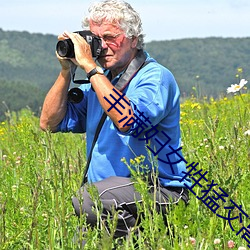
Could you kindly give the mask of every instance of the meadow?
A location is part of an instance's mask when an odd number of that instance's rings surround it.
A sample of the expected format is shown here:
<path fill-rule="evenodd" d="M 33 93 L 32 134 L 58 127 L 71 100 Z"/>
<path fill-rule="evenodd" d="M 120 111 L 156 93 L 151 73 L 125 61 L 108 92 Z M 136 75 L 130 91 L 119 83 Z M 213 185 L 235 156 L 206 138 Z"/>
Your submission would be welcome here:
<path fill-rule="evenodd" d="M 247 249 L 250 239 L 250 232 L 247 227 L 250 223 L 249 183 L 250 175 L 250 94 L 246 92 L 230 93 L 219 99 L 193 97 L 184 101 L 181 105 L 182 148 L 187 164 L 198 163 L 197 170 L 192 172 L 195 184 L 190 193 L 190 202 L 188 206 L 181 205 L 171 208 L 167 216 L 168 226 L 164 225 L 162 215 L 157 214 L 154 209 L 154 203 L 147 195 L 146 185 L 141 180 L 138 189 L 143 195 L 144 201 L 138 208 L 144 215 L 141 222 L 141 229 L 139 234 L 132 233 L 124 240 L 114 241 L 112 237 L 116 222 L 107 221 L 112 234 L 107 234 L 99 221 L 99 229 L 89 229 L 86 234 L 87 244 L 85 249 L 141 249 L 163 250 L 178 249 Z M 84 215 L 79 221 L 75 216 L 71 202 L 71 198 L 80 187 L 85 164 L 85 139 L 83 134 L 53 134 L 40 131 L 38 117 L 34 116 L 31 110 L 25 109 L 17 113 L 7 112 L 5 121 L 0 123 L 0 249 L 12 250 L 29 249 L 48 249 L 52 250 L 61 249 L 81 249 L 78 243 L 76 227 L 85 225 Z M 131 165 L 143 165 L 143 160 L 141 156 L 126 164 Z M 101 207 L 96 197 L 96 211 L 100 211 Z M 197 181 L 206 171 L 206 176 L 201 181 Z M 135 178 L 140 179 L 140 175 L 133 173 Z"/>

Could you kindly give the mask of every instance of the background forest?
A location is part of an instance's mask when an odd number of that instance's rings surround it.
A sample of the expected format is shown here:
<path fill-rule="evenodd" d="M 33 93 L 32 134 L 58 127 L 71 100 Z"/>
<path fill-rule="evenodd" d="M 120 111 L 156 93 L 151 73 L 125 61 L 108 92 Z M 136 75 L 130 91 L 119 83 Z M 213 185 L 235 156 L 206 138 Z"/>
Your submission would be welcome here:
<path fill-rule="evenodd" d="M 163 41 L 154 41 L 146 44 L 146 49 L 150 54 L 154 58 L 172 71 L 175 76 L 180 88 L 183 100 L 193 95 L 200 97 L 204 96 L 216 98 L 226 95 L 225 88 L 231 84 L 238 83 L 236 76 L 238 68 L 243 68 L 242 78 L 250 79 L 250 38 L 212 38 L 196 39 L 198 38 Z M 55 56 L 55 47 L 57 40 L 56 36 L 13 31 L 5 31 L 0 28 L 0 121 L 6 117 L 4 115 L 7 110 L 17 111 L 27 106 L 38 115 L 44 98 L 47 91 L 56 79 L 60 67 Z"/>

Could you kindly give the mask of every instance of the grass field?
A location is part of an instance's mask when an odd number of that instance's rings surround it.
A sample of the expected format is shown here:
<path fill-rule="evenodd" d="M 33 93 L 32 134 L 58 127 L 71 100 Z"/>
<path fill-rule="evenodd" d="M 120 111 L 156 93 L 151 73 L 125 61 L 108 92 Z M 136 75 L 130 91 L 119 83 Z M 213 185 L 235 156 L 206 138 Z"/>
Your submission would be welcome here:
<path fill-rule="evenodd" d="M 194 194 L 190 192 L 190 203 L 187 207 L 180 205 L 170 210 L 167 219 L 173 223 L 167 227 L 162 223 L 162 216 L 154 212 L 154 204 L 148 197 L 145 185 L 140 185 L 139 190 L 143 194 L 144 202 L 139 208 L 145 215 L 141 223 L 143 229 L 137 236 L 132 232 L 125 241 L 118 245 L 116 249 L 143 249 L 164 250 L 171 249 L 245 249 L 250 239 L 250 232 L 247 228 L 250 223 L 248 216 L 250 214 L 249 191 L 250 168 L 250 95 L 238 93 L 216 100 L 191 98 L 181 104 L 181 122 L 183 146 L 183 152 L 188 164 L 193 162 L 198 163 L 197 170 L 202 170 L 192 177 L 198 180 L 201 174 L 207 171 L 206 178 L 200 181 L 193 189 Z M 85 164 L 85 141 L 83 135 L 67 134 L 52 134 L 40 132 L 38 118 L 34 116 L 30 110 L 26 109 L 18 113 L 6 113 L 6 120 L 0 124 L 0 249 L 10 250 L 15 249 L 80 249 L 77 242 L 73 240 L 77 226 L 85 225 L 84 216 L 79 222 L 75 216 L 71 203 L 71 198 L 79 188 Z M 111 235 L 107 234 L 100 223 L 100 229 L 90 229 L 87 233 L 87 244 L 85 249 L 112 249 L 116 243 L 112 239 L 112 231 L 116 223 L 108 222 L 111 229 Z M 135 164 L 141 160 L 130 161 Z"/>

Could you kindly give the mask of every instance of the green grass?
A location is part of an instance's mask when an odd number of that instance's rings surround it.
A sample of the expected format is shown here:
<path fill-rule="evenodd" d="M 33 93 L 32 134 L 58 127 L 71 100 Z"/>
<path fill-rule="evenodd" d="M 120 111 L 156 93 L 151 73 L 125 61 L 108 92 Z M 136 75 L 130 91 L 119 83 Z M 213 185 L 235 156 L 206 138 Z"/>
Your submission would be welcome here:
<path fill-rule="evenodd" d="M 40 131 L 38 118 L 33 115 L 29 109 L 17 113 L 7 113 L 5 122 L 0 123 L 0 249 L 80 249 L 79 245 L 73 240 L 77 226 L 85 225 L 84 215 L 80 221 L 74 216 L 71 198 L 79 188 L 85 164 L 85 141 L 83 135 L 77 134 L 51 134 Z M 218 201 L 220 207 L 216 212 L 221 215 L 227 217 L 228 211 L 224 206 L 231 206 L 230 199 L 241 206 L 246 213 L 250 215 L 250 206 L 249 202 L 250 192 L 248 186 L 250 175 L 250 137 L 244 133 L 250 129 L 250 94 L 245 94 L 217 100 L 197 100 L 193 98 L 186 100 L 181 106 L 181 122 L 183 145 L 183 152 L 188 163 L 199 162 L 198 169 L 209 172 L 206 176 L 209 182 L 201 181 L 202 187 L 195 186 L 194 190 L 200 198 L 203 194 L 202 190 L 207 189 L 212 180 L 219 185 L 213 188 L 220 194 L 219 186 L 230 196 L 225 198 L 226 202 Z M 147 195 L 147 189 L 143 182 L 138 188 L 145 200 L 139 209 L 145 216 L 141 223 L 142 229 L 136 237 L 133 232 L 116 249 L 135 249 L 135 240 L 139 249 L 228 249 L 228 240 L 234 240 L 236 250 L 240 246 L 247 246 L 247 242 L 241 238 L 242 234 L 235 236 L 242 226 L 248 226 L 250 222 L 246 216 L 242 215 L 242 223 L 237 219 L 231 223 L 236 231 L 232 231 L 227 221 L 217 216 L 200 200 L 190 193 L 191 203 L 186 207 L 181 204 L 170 209 L 167 219 L 171 223 L 166 227 L 162 222 L 163 217 L 154 211 L 154 204 Z M 106 233 L 99 220 L 101 230 L 91 229 L 87 232 L 87 244 L 85 249 L 111 249 L 117 243 L 111 239 L 116 222 L 108 221 L 111 231 L 111 236 Z M 240 215 L 237 208 L 232 211 L 232 217 Z M 190 236 L 196 240 L 195 245 L 191 244 Z M 220 244 L 214 244 L 214 239 L 220 239 Z M 141 161 L 137 159 L 130 163 L 136 164 Z M 208 196 L 216 195 L 211 190 Z M 97 209 L 101 209 L 97 199 Z"/>

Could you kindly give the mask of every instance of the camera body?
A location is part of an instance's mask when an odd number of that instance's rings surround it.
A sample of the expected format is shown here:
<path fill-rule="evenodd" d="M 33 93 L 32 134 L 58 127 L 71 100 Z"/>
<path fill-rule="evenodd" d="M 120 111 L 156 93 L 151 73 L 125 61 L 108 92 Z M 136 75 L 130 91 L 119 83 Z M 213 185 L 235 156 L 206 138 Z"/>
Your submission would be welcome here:
<path fill-rule="evenodd" d="M 83 30 L 85 31 L 79 31 L 73 32 L 80 34 L 87 42 L 90 46 L 91 48 L 92 56 L 97 58 L 100 54 L 102 50 L 102 44 L 101 39 L 95 36 L 92 32 L 88 30 Z M 75 57 L 74 46 L 73 41 L 72 43 L 71 39 L 64 39 L 66 40 L 61 40 L 57 42 L 56 49 L 58 55 L 62 57 L 73 58 Z"/>

